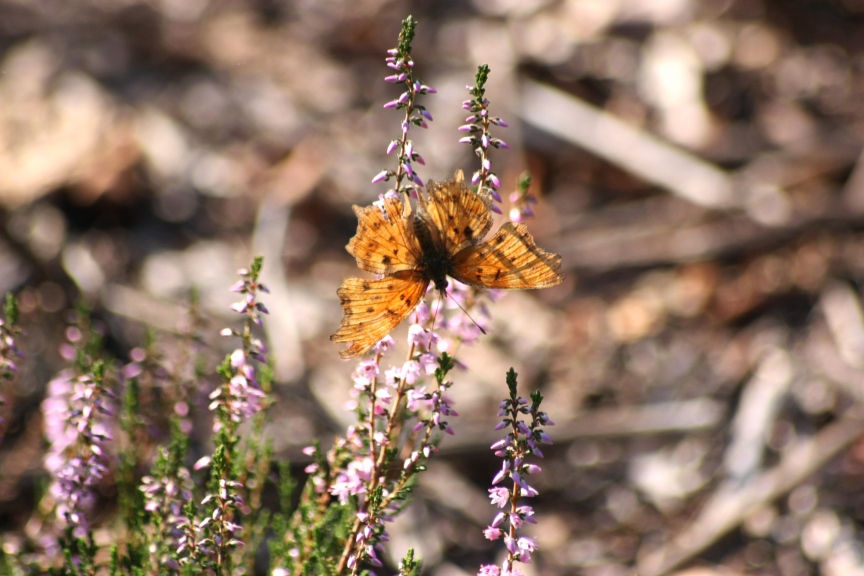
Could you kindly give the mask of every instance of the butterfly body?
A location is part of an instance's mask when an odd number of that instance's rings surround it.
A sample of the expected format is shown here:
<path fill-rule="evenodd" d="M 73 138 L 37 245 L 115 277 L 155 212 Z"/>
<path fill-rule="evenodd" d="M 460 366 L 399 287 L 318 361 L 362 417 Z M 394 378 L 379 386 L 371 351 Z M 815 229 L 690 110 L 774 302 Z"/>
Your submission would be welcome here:
<path fill-rule="evenodd" d="M 458 173 L 456 178 L 443 183 L 429 182 L 428 194 L 420 193 L 416 211 L 403 216 L 402 202 L 395 198 L 384 199 L 382 207 L 353 207 L 358 219 L 358 231 L 346 247 L 361 269 L 382 276 L 375 280 L 347 278 L 338 292 L 343 310 L 343 318 L 339 329 L 330 337 L 333 342 L 349 342 L 350 346 L 339 354 L 344 358 L 351 358 L 366 352 L 405 318 L 424 297 L 430 282 L 444 295 L 449 276 L 469 285 L 491 288 L 526 289 L 554 286 L 563 280 L 560 270 L 561 257 L 538 248 L 523 224 L 505 223 L 488 241 L 481 242 L 492 226 L 491 202 L 488 196 L 470 191 Z"/>
<path fill-rule="evenodd" d="M 422 217 L 414 214 L 412 225 L 416 237 L 423 257 L 417 270 L 429 281 L 433 282 L 437 290 L 444 292 L 448 286 L 447 277 L 448 273 L 452 267 L 452 258 L 443 247 L 438 245 L 435 241 L 429 227 Z"/>

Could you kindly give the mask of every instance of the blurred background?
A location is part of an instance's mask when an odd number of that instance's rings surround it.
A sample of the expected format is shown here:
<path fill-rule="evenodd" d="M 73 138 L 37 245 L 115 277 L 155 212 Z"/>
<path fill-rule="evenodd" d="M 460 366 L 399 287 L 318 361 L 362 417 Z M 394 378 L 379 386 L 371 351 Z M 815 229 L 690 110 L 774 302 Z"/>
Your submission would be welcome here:
<path fill-rule="evenodd" d="M 109 350 L 123 361 L 151 328 L 168 354 L 189 287 L 198 286 L 213 363 L 232 345 L 215 335 L 237 316 L 228 311 L 236 269 L 262 253 L 269 285 L 267 334 L 278 377 L 272 430 L 278 454 L 303 467 L 302 447 L 343 430 L 351 415 L 343 410 L 354 363 L 342 362 L 329 338 L 342 317 L 335 289 L 357 267 L 343 248 L 357 227 L 351 204 L 368 204 L 387 189 L 371 177 L 395 163 L 384 151 L 398 132 L 402 114 L 381 108 L 400 91 L 384 81 L 386 49 L 395 46 L 401 20 L 411 13 L 419 22 L 414 53 L 418 77 L 439 91 L 423 101 L 435 118 L 429 129 L 412 132 L 424 179 L 446 180 L 457 168 L 472 173 L 477 162 L 457 131 L 478 64 L 492 67 L 486 96 L 511 127 L 496 133 L 512 147 L 491 157 L 506 196 L 524 169 L 533 175 L 537 217 L 527 223 L 540 246 L 562 254 L 565 284 L 545 291 L 513 293 L 493 304 L 490 336 L 458 354 L 469 370 L 456 375 L 456 436 L 445 438 L 408 511 L 395 523 L 390 549 L 398 558 L 413 545 L 424 559 L 426 575 L 468 575 L 503 553 L 480 532 L 495 514 L 485 491 L 499 464 L 489 450 L 507 368 L 514 365 L 524 394 L 539 387 L 556 426 L 536 486 L 538 554 L 526 575 L 864 575 L 864 419 L 864 320 L 860 297 L 864 271 L 864 0 L 498 0 L 389 2 L 384 0 L 0 0 L 0 290 L 20 294 L 26 358 L 19 379 L 4 392 L 9 430 L 0 447 L 0 532 L 5 543 L 31 532 L 43 470 L 41 402 L 48 379 L 65 364 L 57 353 L 70 307 L 84 299 L 105 328 Z M 206 453 L 208 424 L 204 415 L 194 435 L 198 452 Z"/>

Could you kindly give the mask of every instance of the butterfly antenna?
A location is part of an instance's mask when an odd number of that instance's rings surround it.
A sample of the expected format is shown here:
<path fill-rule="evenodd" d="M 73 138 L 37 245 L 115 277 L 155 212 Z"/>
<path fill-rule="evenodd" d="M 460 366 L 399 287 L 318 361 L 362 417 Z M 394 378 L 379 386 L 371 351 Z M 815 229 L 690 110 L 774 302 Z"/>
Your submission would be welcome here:
<path fill-rule="evenodd" d="M 458 300 L 454 298 L 448 292 L 444 291 L 445 296 L 450 297 L 453 301 L 462 311 L 474 324 L 481 332 L 481 333 L 485 335 L 487 334 L 483 327 L 478 324 L 471 316 L 459 302 Z"/>

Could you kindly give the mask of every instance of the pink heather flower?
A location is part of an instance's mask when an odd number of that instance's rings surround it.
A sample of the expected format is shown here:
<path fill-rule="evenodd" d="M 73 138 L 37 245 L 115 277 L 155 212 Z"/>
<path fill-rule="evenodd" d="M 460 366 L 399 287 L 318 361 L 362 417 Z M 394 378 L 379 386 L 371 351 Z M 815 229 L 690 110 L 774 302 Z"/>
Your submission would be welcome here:
<path fill-rule="evenodd" d="M 411 324 L 409 330 L 408 343 L 416 346 L 423 351 L 427 351 L 431 349 L 434 343 L 437 338 L 434 332 L 425 329 L 421 326 L 417 324 Z"/>
<path fill-rule="evenodd" d="M 490 526 L 496 528 L 502 524 L 505 519 L 507 519 L 508 515 L 502 511 L 497 513 L 492 522 Z"/>
<path fill-rule="evenodd" d="M 401 377 L 402 381 L 410 385 L 414 385 L 418 380 L 420 376 L 420 366 L 418 362 L 410 360 L 403 365 Z"/>
<path fill-rule="evenodd" d="M 438 366 L 437 357 L 430 353 L 422 354 L 417 360 L 420 364 L 422 373 L 428 376 L 434 374 L 435 370 Z M 435 338 L 437 341 L 437 334 Z"/>
<path fill-rule="evenodd" d="M 537 522 L 536 518 L 534 518 L 534 511 L 532 507 L 528 506 L 517 506 L 517 512 L 524 521 L 532 524 L 536 524 Z"/>
<path fill-rule="evenodd" d="M 417 306 L 412 314 L 412 318 L 411 320 L 412 324 L 424 325 L 430 321 L 431 317 L 429 307 L 426 301 L 421 301 L 421 303 Z"/>
<path fill-rule="evenodd" d="M 522 527 L 523 521 L 521 517 L 517 514 L 509 514 L 508 519 L 510 524 L 514 529 L 518 530 Z"/>
<path fill-rule="evenodd" d="M 493 541 L 499 539 L 504 533 L 498 528 L 492 527 L 490 526 L 483 530 L 484 535 L 488 540 Z"/>
<path fill-rule="evenodd" d="M 379 365 L 373 360 L 365 360 L 360 362 L 357 369 L 355 370 L 353 380 L 354 378 L 355 388 L 362 389 L 368 388 L 379 374 Z"/>
<path fill-rule="evenodd" d="M 417 411 L 421 403 L 428 403 L 428 397 L 425 391 L 425 387 L 417 389 L 413 388 L 408 390 L 406 397 L 407 399 L 407 408 L 412 411 Z M 421 428 L 425 425 L 423 421 L 418 422 L 417 429 Z"/>
<path fill-rule="evenodd" d="M 534 497 L 538 495 L 538 491 L 530 485 L 524 484 L 519 486 L 521 487 L 520 491 L 520 496 L 525 497 Z"/>
<path fill-rule="evenodd" d="M 400 380 L 401 382 L 402 373 L 402 369 L 398 367 L 392 366 L 385 371 L 385 384 L 390 387 L 395 387 Z"/>
<path fill-rule="evenodd" d="M 377 390 L 375 395 L 377 400 L 384 404 L 389 404 L 392 398 L 391 390 L 387 387 L 382 387 Z M 383 407 L 381 407 L 381 408 L 383 412 Z"/>
<path fill-rule="evenodd" d="M 525 537 L 520 537 L 516 542 L 516 546 L 519 551 L 519 558 L 522 563 L 530 563 L 533 552 L 537 549 L 537 543 L 533 538 Z"/>
<path fill-rule="evenodd" d="M 337 475 L 337 479 L 329 491 L 339 499 L 340 503 L 345 504 L 350 496 L 366 493 L 366 484 L 371 478 L 371 473 L 374 469 L 374 461 L 368 456 L 357 460 L 351 461 L 345 469 Z"/>
<path fill-rule="evenodd" d="M 493 477 L 492 484 L 494 485 L 499 483 L 507 477 L 509 472 L 509 468 L 506 461 L 505 461 L 503 465 L 501 470 Z"/>
<path fill-rule="evenodd" d="M 509 491 L 505 488 L 500 487 L 498 488 L 489 488 L 491 503 L 499 507 L 503 507 L 509 503 L 509 499 L 510 495 Z"/>
<path fill-rule="evenodd" d="M 231 353 L 230 358 L 230 363 L 232 367 L 237 368 L 246 365 L 246 357 L 242 349 L 236 349 Z"/>

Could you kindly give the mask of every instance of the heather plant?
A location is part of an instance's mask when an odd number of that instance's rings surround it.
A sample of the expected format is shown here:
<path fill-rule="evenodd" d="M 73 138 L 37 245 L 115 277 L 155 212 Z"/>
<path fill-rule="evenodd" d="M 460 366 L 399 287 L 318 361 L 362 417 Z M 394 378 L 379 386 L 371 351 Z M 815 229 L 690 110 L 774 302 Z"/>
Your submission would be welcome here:
<path fill-rule="evenodd" d="M 450 280 L 445 293 L 433 288 L 410 315 L 405 359 L 393 359 L 396 341 L 388 334 L 353 368 L 351 389 L 354 423 L 328 447 L 317 442 L 307 448 L 306 482 L 299 488 L 287 462 L 277 462 L 265 432 L 273 399 L 266 347 L 257 335 L 268 311 L 261 299 L 269 291 L 260 280 L 263 261 L 257 257 L 231 289 L 241 297 L 230 309 L 242 317 L 241 328 L 220 331 L 238 344 L 215 369 L 216 383 L 211 386 L 198 351 L 202 326 L 194 296 L 172 360 L 162 356 L 151 333 L 120 368 L 105 355 L 100 332 L 85 309 L 77 311 L 68 329 L 63 355 L 71 364 L 51 381 L 42 408 L 48 449 L 44 463 L 50 479 L 40 510 L 46 520 L 43 532 L 25 546 L 31 553 L 17 555 L 7 542 L 3 559 L 7 572 L 22 574 L 253 574 L 263 569 L 275 576 L 302 574 L 372 574 L 384 572 L 389 522 L 404 509 L 419 477 L 458 414 L 449 393 L 465 368 L 459 353 L 483 335 L 491 317 L 487 303 L 499 295 Z M 529 563 L 538 544 L 518 531 L 534 520 L 532 508 L 523 502 L 538 493 L 526 480 L 541 469 L 530 460 L 543 457 L 538 445 L 551 442 L 543 427 L 553 423 L 540 408 L 542 397 L 536 392 L 527 400 L 518 394 L 516 373 L 511 369 L 505 379 L 508 392 L 498 411 L 505 437 L 491 447 L 503 463 L 489 490 L 491 503 L 501 509 L 483 533 L 490 540 L 501 540 L 506 555 L 501 565 L 480 566 L 478 575 L 518 575 L 518 563 Z M 395 158 L 395 168 L 381 171 L 372 182 L 394 182 L 380 198 L 400 198 L 406 211 L 424 184 L 415 166 L 425 164 L 411 137 L 414 128 L 427 128 L 432 117 L 421 99 L 436 92 L 418 79 L 410 51 L 417 23 L 409 16 L 404 22 L 397 47 L 387 52 L 388 80 L 405 90 L 384 107 L 402 112 L 400 134 L 386 148 Z M 508 146 L 491 132 L 508 124 L 492 114 L 484 91 L 490 68 L 481 65 L 463 107 L 470 115 L 461 129 L 480 162 L 470 181 L 496 201 L 489 208 L 501 214 L 500 181 L 492 169 L 490 150 Z M 0 324 L 0 376 L 6 380 L 15 373 L 16 341 L 20 336 L 14 299 L 7 299 L 6 320 Z M 212 451 L 192 464 L 190 437 L 201 391 L 210 386 L 206 409 L 212 417 Z M 100 487 L 114 478 L 117 490 L 118 511 L 107 527 L 113 542 L 100 545 L 94 537 L 97 505 L 106 497 Z M 514 221 L 531 216 L 528 178 L 521 179 L 510 216 Z M 396 568 L 399 575 L 419 574 L 421 561 L 409 548 Z M 276 488 L 278 507 L 266 510 L 262 498 L 267 485 Z M 161 418 L 170 435 L 158 438 L 153 424 Z"/>

